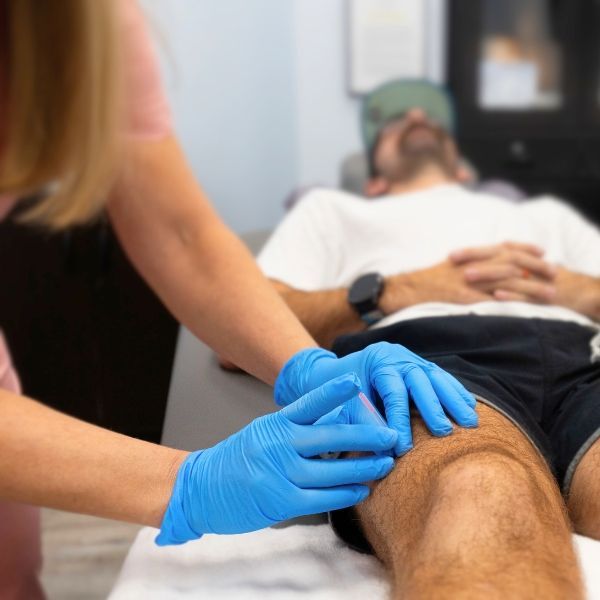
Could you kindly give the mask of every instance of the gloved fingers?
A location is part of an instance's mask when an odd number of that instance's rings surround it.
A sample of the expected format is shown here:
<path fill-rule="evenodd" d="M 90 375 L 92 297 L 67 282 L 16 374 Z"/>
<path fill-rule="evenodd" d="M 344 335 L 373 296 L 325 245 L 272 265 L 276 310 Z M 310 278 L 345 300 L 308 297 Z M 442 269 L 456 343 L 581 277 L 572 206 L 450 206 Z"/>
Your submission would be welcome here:
<path fill-rule="evenodd" d="M 297 424 L 312 424 L 331 411 L 358 394 L 360 390 L 360 380 L 355 373 L 347 373 L 326 383 L 306 394 L 280 411 L 280 415 Z"/>
<path fill-rule="evenodd" d="M 293 446 L 301 456 L 306 458 L 332 452 L 357 451 L 366 451 L 379 452 L 391 449 L 395 446 L 398 437 L 396 431 L 389 428 L 372 425 L 351 425 L 339 424 L 337 425 L 325 425 L 305 426 L 296 431 L 291 441 Z"/>
<path fill-rule="evenodd" d="M 332 362 L 338 359 L 333 353 L 320 348 L 309 348 L 300 351 L 291 357 L 284 366 L 276 379 L 274 389 L 274 398 L 276 403 L 280 406 L 287 406 L 304 394 L 304 389 L 308 384 L 308 390 L 313 389 L 325 381 L 332 379 L 333 377 L 326 377 L 317 381 L 317 383 L 310 383 L 311 377 L 311 373 L 314 369 L 315 364 L 319 363 L 323 360 L 326 362 Z"/>
<path fill-rule="evenodd" d="M 459 425 L 463 427 L 475 427 L 478 422 L 478 417 L 476 412 L 467 402 L 465 396 L 458 391 L 451 381 L 453 379 L 450 375 L 439 369 L 434 369 L 428 373 L 431 384 L 441 403 L 445 410 L 454 420 Z"/>
<path fill-rule="evenodd" d="M 369 488 L 364 485 L 350 485 L 337 487 L 318 489 L 307 489 L 301 490 L 299 508 L 290 516 L 297 516 L 327 512 L 353 506 L 365 500 L 368 496 L 370 492 Z"/>
<path fill-rule="evenodd" d="M 347 404 L 343 404 L 345 405 L 339 406 L 332 411 L 321 417 L 313 424 L 317 426 L 322 426 L 340 424 L 350 424 L 350 416 L 347 409 Z"/>
<path fill-rule="evenodd" d="M 410 420 L 410 408 L 408 391 L 401 375 L 396 369 L 388 366 L 377 369 L 372 377 L 372 384 L 377 391 L 383 402 L 388 426 L 398 431 L 398 438 L 393 451 L 397 456 L 401 456 L 410 450 L 413 446 L 412 434 Z"/>
<path fill-rule="evenodd" d="M 404 363 L 409 362 L 422 367 L 431 364 L 427 360 L 411 351 L 406 347 L 398 343 L 382 342 L 377 342 L 361 352 L 371 351 L 376 357 L 375 361 L 382 361 L 385 365 L 389 366 L 396 363 Z"/>
<path fill-rule="evenodd" d="M 303 489 L 314 488 L 327 488 L 368 482 L 383 478 L 390 472 L 394 465 L 394 461 L 391 457 L 369 456 L 352 458 L 327 460 L 317 459 L 303 459 L 299 465 L 295 465 L 292 473 L 288 475 L 289 480 L 298 487 Z"/>
<path fill-rule="evenodd" d="M 450 434 L 453 428 L 443 409 L 430 381 L 424 371 L 416 367 L 413 367 L 405 373 L 405 382 L 413 400 L 427 427 L 435 436 L 444 436 Z"/>
<path fill-rule="evenodd" d="M 454 388 L 463 398 L 466 403 L 472 408 L 475 409 L 477 405 L 477 401 L 474 395 L 467 390 L 455 377 L 445 371 L 441 371 L 446 375 L 449 382 Z"/>

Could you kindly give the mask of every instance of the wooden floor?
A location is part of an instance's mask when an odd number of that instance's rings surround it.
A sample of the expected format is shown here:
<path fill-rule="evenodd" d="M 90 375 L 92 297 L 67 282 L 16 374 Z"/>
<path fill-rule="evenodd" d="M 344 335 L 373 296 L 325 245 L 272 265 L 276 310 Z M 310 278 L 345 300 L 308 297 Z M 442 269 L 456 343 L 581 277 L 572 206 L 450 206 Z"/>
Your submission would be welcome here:
<path fill-rule="evenodd" d="M 42 537 L 44 560 L 42 581 L 49 600 L 105 600 L 115 582 L 126 554 L 135 536 L 139 530 L 137 526 L 85 516 L 75 515 L 44 509 L 42 513 Z"/>

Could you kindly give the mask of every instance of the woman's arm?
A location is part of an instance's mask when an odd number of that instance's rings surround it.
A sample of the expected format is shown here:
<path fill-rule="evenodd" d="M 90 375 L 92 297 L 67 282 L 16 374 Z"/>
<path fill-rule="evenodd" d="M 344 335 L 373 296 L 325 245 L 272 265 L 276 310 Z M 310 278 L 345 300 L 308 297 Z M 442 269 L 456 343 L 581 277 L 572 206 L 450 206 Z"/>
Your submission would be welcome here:
<path fill-rule="evenodd" d="M 240 431 L 213 447 L 192 454 L 148 443 L 111 432 L 64 415 L 28 399 L 0 389 L 0 499 L 44 506 L 162 528 L 159 543 L 180 543 L 208 532 L 239 533 L 261 528 L 290 517 L 339 509 L 360 502 L 368 493 L 368 487 L 360 484 L 385 476 L 393 466 L 393 460 L 385 456 L 373 456 L 335 461 L 309 460 L 313 456 L 332 451 L 353 451 L 386 452 L 394 446 L 398 436 L 394 431 L 378 425 L 356 426 L 342 424 L 314 425 L 319 418 L 355 396 L 360 386 L 356 375 L 344 375 L 311 392 L 281 411 L 255 420 Z"/>
<path fill-rule="evenodd" d="M 28 399 L 0 390 L 0 498 L 158 527 L 170 498 L 178 469 L 188 453 L 148 443 L 108 431 L 67 416 Z"/>
<path fill-rule="evenodd" d="M 247 249 L 221 221 L 195 180 L 174 137 L 156 142 L 131 142 L 109 204 L 109 214 L 122 244 L 135 266 L 178 320 L 225 358 L 268 383 L 272 383 L 287 360 L 298 351 L 316 344 L 262 274 Z"/>

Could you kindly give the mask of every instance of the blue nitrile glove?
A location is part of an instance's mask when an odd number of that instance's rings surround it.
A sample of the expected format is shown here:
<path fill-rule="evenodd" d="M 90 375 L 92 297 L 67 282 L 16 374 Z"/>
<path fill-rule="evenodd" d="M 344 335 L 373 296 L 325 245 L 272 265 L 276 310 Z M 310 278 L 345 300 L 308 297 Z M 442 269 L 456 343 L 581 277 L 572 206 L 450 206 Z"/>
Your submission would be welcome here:
<path fill-rule="evenodd" d="M 323 453 L 342 451 L 382 451 L 395 447 L 397 432 L 385 427 L 361 425 L 314 425 L 319 418 L 355 396 L 361 387 L 356 374 L 348 373 L 312 391 L 280 411 L 257 419 L 240 431 L 211 448 L 190 454 L 180 468 L 156 543 L 160 545 L 179 544 L 199 537 L 205 533 L 242 533 L 260 529 L 293 517 L 339 509 L 359 503 L 368 496 L 369 487 L 359 484 L 385 477 L 393 467 L 393 458 L 370 455 L 358 458 L 329 460 L 310 458 Z"/>
<path fill-rule="evenodd" d="M 444 410 L 462 427 L 475 427 L 479 423 L 475 410 L 476 400 L 456 379 L 436 365 L 418 356 L 399 344 L 380 342 L 342 358 L 322 349 L 307 349 L 296 354 L 287 362 L 278 377 L 275 386 L 275 401 L 282 407 L 325 382 L 346 372 L 357 372 L 364 385 L 366 394 L 373 403 L 376 391 L 382 400 L 388 425 L 398 431 L 398 441 L 393 451 L 399 456 L 412 449 L 409 398 L 413 400 L 429 430 L 436 436 L 448 435 L 452 430 L 452 425 Z M 354 398 L 340 416 L 348 412 L 352 423 L 371 422 L 358 400 Z"/>

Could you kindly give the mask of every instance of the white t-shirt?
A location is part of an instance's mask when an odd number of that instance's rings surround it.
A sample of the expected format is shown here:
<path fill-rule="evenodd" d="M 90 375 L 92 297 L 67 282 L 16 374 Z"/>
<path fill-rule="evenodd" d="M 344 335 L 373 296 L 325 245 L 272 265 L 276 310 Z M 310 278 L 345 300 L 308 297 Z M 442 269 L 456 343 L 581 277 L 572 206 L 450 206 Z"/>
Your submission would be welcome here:
<path fill-rule="evenodd" d="M 350 286 L 355 279 L 368 272 L 378 272 L 385 276 L 427 268 L 445 260 L 452 251 L 462 248 L 495 244 L 510 241 L 533 243 L 545 249 L 545 259 L 580 273 L 600 278 L 600 231 L 567 205 L 551 197 L 545 197 L 518 204 L 491 195 L 470 191 L 458 185 L 439 185 L 422 191 L 373 199 L 365 199 L 340 191 L 321 189 L 311 192 L 286 217 L 269 240 L 257 260 L 267 277 L 304 291 L 316 291 Z M 441 303 L 419 304 L 389 315 L 375 326 L 382 327 L 402 320 L 433 316 L 470 314 L 504 316 L 533 317 L 571 321 L 586 325 L 595 325 L 590 319 L 566 308 L 515 302 L 492 301 L 468 305 Z"/>

